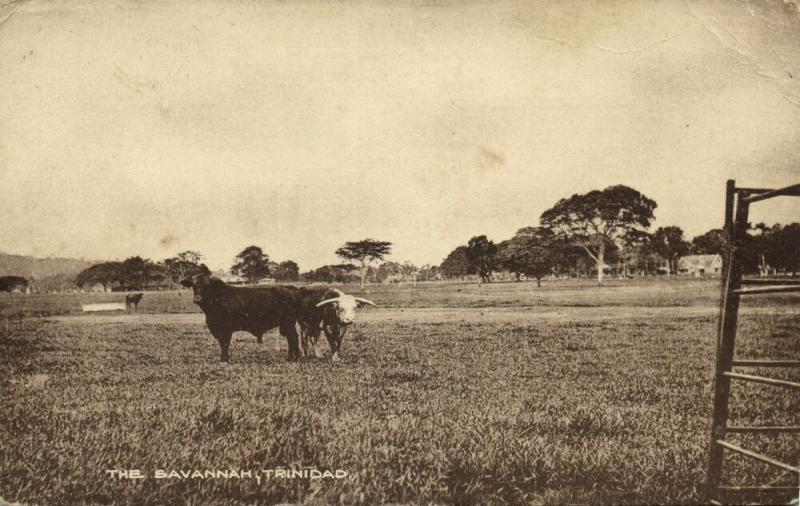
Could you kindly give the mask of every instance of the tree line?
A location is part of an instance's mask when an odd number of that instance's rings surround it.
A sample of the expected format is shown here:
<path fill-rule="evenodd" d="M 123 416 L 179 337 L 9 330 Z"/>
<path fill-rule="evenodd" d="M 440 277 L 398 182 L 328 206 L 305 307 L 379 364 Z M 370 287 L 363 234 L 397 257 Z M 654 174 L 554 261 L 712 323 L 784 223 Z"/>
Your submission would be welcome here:
<path fill-rule="evenodd" d="M 121 262 L 104 262 L 93 265 L 79 273 L 75 278 L 74 283 L 81 288 L 100 284 L 106 292 L 113 289 L 126 290 L 144 290 L 148 288 L 168 286 L 175 287 L 184 279 L 200 274 L 211 274 L 210 270 L 203 261 L 203 257 L 199 252 L 189 250 L 158 262 L 138 256 L 131 257 Z M 231 272 L 253 283 L 271 275 L 281 281 L 294 281 L 298 279 L 298 265 L 292 261 L 277 263 L 270 261 L 269 257 L 257 246 L 249 246 L 240 252 L 231 268 Z"/>
<path fill-rule="evenodd" d="M 678 273 L 680 257 L 692 254 L 721 254 L 726 246 L 725 233 L 720 229 L 713 229 L 688 241 L 679 226 L 658 227 L 654 232 L 649 231 L 657 205 L 655 201 L 626 186 L 618 185 L 559 200 L 553 207 L 542 213 L 539 225 L 519 229 L 513 237 L 496 244 L 484 235 L 472 237 L 467 244 L 456 247 L 441 264 L 441 273 L 446 279 L 475 275 L 485 282 L 491 281 L 493 272 L 506 271 L 514 274 L 518 280 L 523 276 L 539 281 L 546 276 L 595 276 L 601 284 L 606 271 L 613 271 L 622 276 Z M 742 251 L 746 273 L 774 274 L 781 273 L 796 275 L 800 258 L 800 224 L 766 226 L 762 223 L 750 227 Z"/>
<path fill-rule="evenodd" d="M 539 281 L 548 276 L 574 277 L 595 276 L 600 284 L 608 270 L 622 276 L 666 274 L 679 272 L 678 259 L 689 254 L 720 254 L 725 248 L 725 235 L 721 229 L 713 229 L 688 241 L 679 226 L 666 226 L 650 231 L 657 203 L 631 187 L 617 185 L 561 199 L 541 214 L 538 225 L 520 228 L 511 238 L 496 243 L 483 234 L 473 237 L 450 252 L 440 265 L 418 267 L 409 262 L 383 261 L 391 253 L 392 243 L 369 238 L 359 241 L 348 241 L 334 252 L 343 263 L 323 266 L 301 273 L 298 264 L 291 260 L 275 262 L 257 245 L 248 246 L 237 255 L 230 271 L 252 284 L 269 277 L 278 282 L 308 281 L 333 283 L 419 281 L 477 276 L 484 282 L 490 282 L 498 271 L 508 272 L 518 280 L 525 278 Z M 149 286 L 176 285 L 185 277 L 210 271 L 197 251 L 186 251 L 157 263 L 137 256 L 121 262 L 107 262 L 93 265 L 80 273 L 74 281 L 79 287 L 100 283 L 107 289 L 142 290 Z M 800 224 L 766 226 L 761 223 L 750 227 L 743 250 L 745 271 L 766 274 L 781 272 L 796 274 L 800 260 Z"/>
<path fill-rule="evenodd" d="M 374 263 L 380 261 L 391 252 L 391 242 L 366 239 L 361 241 L 348 242 L 336 250 L 336 255 L 348 262 L 340 265 L 324 266 L 301 274 L 297 263 L 291 260 L 275 263 L 259 246 L 251 245 L 242 250 L 236 257 L 230 272 L 253 284 L 269 277 L 277 282 L 312 281 L 335 282 L 350 282 L 357 280 L 364 283 Z M 102 262 L 86 268 L 75 277 L 74 284 L 82 288 L 100 284 L 106 292 L 113 289 L 126 290 L 143 290 L 154 287 L 178 286 L 183 279 L 199 274 L 210 274 L 210 270 L 203 261 L 203 257 L 198 251 L 184 251 L 173 257 L 157 262 L 138 256 L 131 257 L 121 262 Z M 381 264 L 381 271 L 387 271 L 392 263 Z"/>

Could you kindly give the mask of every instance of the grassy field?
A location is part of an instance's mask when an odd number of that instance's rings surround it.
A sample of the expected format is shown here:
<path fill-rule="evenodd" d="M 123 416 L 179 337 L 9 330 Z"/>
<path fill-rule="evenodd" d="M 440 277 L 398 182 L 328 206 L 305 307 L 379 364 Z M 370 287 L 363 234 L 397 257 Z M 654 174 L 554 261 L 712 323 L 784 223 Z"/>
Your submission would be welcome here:
<path fill-rule="evenodd" d="M 381 308 L 364 310 L 345 340 L 341 362 L 314 360 L 286 363 L 286 343 L 272 332 L 260 346 L 250 334 L 235 334 L 230 366 L 218 364 L 218 350 L 188 292 L 147 293 L 137 314 L 79 316 L 81 303 L 119 301 L 123 294 L 0 297 L 0 381 L 5 401 L 0 422 L 0 497 L 29 504 L 125 504 L 424 503 L 453 504 L 698 503 L 701 499 L 709 423 L 718 284 L 708 280 L 633 281 L 611 281 L 603 289 L 577 280 L 536 287 L 534 283 L 476 284 L 346 287 L 379 303 Z M 759 358 L 797 358 L 800 354 L 800 297 L 755 297 L 743 305 L 739 355 Z M 800 424 L 800 397 L 768 386 L 735 386 L 732 417 L 740 423 Z M 792 483 L 792 477 L 730 457 L 731 482 Z M 798 438 L 793 434 L 768 444 L 763 437 L 742 435 L 738 441 L 791 462 L 800 462 Z M 253 478 L 154 478 L 156 470 L 251 470 Z M 307 466 L 349 473 L 342 479 L 274 478 L 260 471 Z M 110 469 L 139 469 L 145 479 L 116 479 L 104 473 Z M 767 375 L 798 379 L 791 372 L 759 371 Z"/>

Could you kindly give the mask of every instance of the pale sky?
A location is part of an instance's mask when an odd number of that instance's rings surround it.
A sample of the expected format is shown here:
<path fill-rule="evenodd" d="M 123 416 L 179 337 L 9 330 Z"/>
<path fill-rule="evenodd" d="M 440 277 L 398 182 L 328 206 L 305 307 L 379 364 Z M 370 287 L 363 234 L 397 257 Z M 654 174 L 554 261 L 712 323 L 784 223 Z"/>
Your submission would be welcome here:
<path fill-rule="evenodd" d="M 346 241 L 370 237 L 395 243 L 391 260 L 438 264 L 455 247 L 482 233 L 498 242 L 531 225 L 560 198 L 616 184 L 630 185 L 658 202 L 655 226 L 678 225 L 691 237 L 721 224 L 725 179 L 752 186 L 783 186 L 800 181 L 800 13 L 793 2 L 699 1 L 624 2 L 430 1 L 424 2 L 46 1 L 30 0 L 0 8 L 0 171 L 4 191 L 0 206 L 0 252 L 115 260 L 138 254 L 156 261 L 188 249 L 199 250 L 212 268 L 229 268 L 236 253 L 252 243 L 262 247 L 274 261 L 295 260 L 303 270 L 338 261 L 333 252 Z M 799 221 L 800 202 L 785 201 L 757 206 L 752 221 Z"/>

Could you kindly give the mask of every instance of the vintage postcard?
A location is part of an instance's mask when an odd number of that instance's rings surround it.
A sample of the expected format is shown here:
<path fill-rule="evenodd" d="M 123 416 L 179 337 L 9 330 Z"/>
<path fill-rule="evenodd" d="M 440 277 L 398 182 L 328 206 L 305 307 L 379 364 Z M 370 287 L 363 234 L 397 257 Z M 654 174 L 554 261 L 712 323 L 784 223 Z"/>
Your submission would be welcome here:
<path fill-rule="evenodd" d="M 448 0 L 0 0 L 0 390 L 0 505 L 543 504 L 797 504 L 800 491 L 800 252 L 800 4 L 795 0 L 530 1 Z"/>

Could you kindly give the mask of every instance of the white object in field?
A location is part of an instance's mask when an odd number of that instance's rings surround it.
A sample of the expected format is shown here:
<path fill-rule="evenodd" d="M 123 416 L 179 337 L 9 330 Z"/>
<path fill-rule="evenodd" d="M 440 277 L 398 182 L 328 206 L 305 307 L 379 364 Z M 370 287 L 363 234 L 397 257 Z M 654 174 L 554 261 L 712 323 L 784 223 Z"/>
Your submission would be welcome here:
<path fill-rule="evenodd" d="M 115 310 L 125 311 L 126 307 L 124 303 L 96 303 L 94 304 L 86 304 L 82 305 L 82 310 L 85 312 L 110 311 L 117 311 Z"/>

